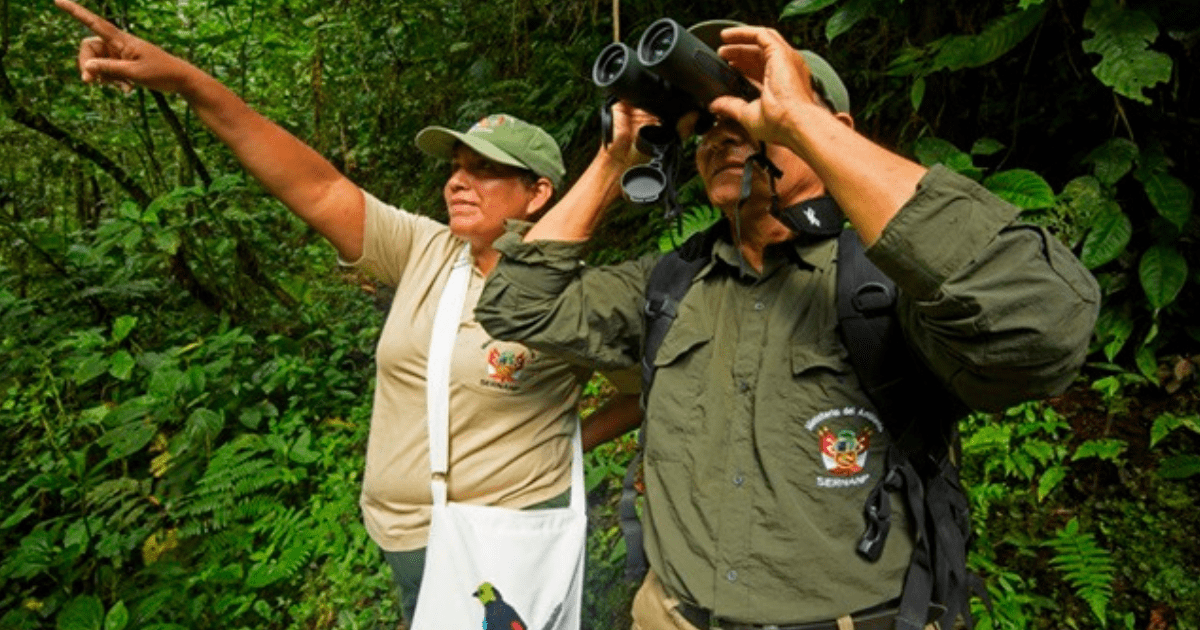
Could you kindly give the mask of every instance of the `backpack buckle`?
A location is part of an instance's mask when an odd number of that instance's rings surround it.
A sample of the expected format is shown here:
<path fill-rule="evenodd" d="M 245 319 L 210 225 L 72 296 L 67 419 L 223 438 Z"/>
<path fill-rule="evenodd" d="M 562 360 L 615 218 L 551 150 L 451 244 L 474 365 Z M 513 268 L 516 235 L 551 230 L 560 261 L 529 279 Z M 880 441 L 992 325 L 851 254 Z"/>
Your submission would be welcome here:
<path fill-rule="evenodd" d="M 851 304 L 858 313 L 869 313 L 891 308 L 895 302 L 895 294 L 893 289 L 879 282 L 866 282 L 858 287 L 851 298 Z"/>
<path fill-rule="evenodd" d="M 886 481 L 874 488 L 864 507 L 865 530 L 858 543 L 856 551 L 862 557 L 871 562 L 877 561 L 881 555 L 890 529 L 892 510 L 891 510 L 888 485 Z M 893 476 L 889 473 L 888 480 Z"/>

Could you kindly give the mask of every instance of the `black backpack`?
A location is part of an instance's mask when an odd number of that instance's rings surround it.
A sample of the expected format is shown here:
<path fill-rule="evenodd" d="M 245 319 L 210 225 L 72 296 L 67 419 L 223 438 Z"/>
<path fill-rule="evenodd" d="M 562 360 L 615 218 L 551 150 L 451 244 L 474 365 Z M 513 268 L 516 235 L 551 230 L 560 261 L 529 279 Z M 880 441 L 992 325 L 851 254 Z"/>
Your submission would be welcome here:
<path fill-rule="evenodd" d="M 960 615 L 970 629 L 973 625 L 968 602 L 973 592 L 989 602 L 981 580 L 966 569 L 966 556 L 971 537 L 969 505 L 957 472 L 958 446 L 957 421 L 971 410 L 946 388 L 910 350 L 895 316 L 896 285 L 868 260 L 856 232 L 846 228 L 838 236 L 837 305 L 841 337 L 860 382 L 889 431 L 896 437 L 885 455 L 885 476 L 876 484 L 864 506 L 865 530 L 855 551 L 871 562 L 881 555 L 891 524 L 890 492 L 899 492 L 905 501 L 916 538 L 896 618 L 896 630 L 919 630 L 935 619 L 948 629 Z M 663 257 L 651 272 L 643 314 L 646 321 L 642 373 L 643 397 L 647 396 L 654 379 L 654 358 L 693 279 L 709 260 L 712 247 L 724 227 L 720 224 L 691 237 L 679 248 Z M 636 512 L 637 480 L 642 451 L 640 447 L 627 471 L 618 513 L 627 547 L 626 578 L 640 582 L 648 568 L 642 544 L 642 528 Z"/>

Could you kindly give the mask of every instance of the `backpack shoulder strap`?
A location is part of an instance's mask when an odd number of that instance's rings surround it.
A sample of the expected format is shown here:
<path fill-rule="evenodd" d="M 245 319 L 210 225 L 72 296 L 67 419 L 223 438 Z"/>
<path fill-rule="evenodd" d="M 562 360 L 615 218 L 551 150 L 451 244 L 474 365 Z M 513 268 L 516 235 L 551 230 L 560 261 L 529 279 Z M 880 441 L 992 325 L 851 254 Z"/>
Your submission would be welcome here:
<path fill-rule="evenodd" d="M 693 235 L 678 248 L 664 256 L 652 270 L 647 286 L 643 310 L 645 321 L 642 370 L 642 395 L 643 407 L 654 378 L 656 354 L 678 312 L 678 307 L 699 271 L 708 263 L 713 244 L 718 235 L 719 222 L 717 226 Z M 626 543 L 626 579 L 639 584 L 649 569 L 643 545 L 643 531 L 637 512 L 636 500 L 641 493 L 640 471 L 643 453 L 643 431 L 639 429 L 637 450 L 627 467 L 618 507 L 619 525 Z"/>
<path fill-rule="evenodd" d="M 707 264 L 717 232 L 715 227 L 693 235 L 678 248 L 664 256 L 652 270 L 647 287 L 643 311 L 645 322 L 645 334 L 643 346 L 642 377 L 642 387 L 643 397 L 648 393 L 654 377 L 654 362 L 659 348 L 678 312 L 678 307 L 696 275 Z"/>
<path fill-rule="evenodd" d="M 858 553 L 870 561 L 878 560 L 887 539 L 892 512 L 888 493 L 898 493 L 904 499 L 916 536 L 913 553 L 905 579 L 896 626 L 898 630 L 921 630 L 929 622 L 932 609 L 945 628 L 961 617 L 969 628 L 973 625 L 968 604 L 971 593 L 987 595 L 979 580 L 965 566 L 971 532 L 969 504 L 949 452 L 957 442 L 956 421 L 969 413 L 969 408 L 943 384 L 908 347 L 894 310 L 898 296 L 895 283 L 871 263 L 857 234 L 848 228 L 839 235 L 837 305 L 841 336 L 860 382 L 893 437 L 886 456 L 885 476 L 872 491 L 863 509 L 867 527 L 859 542 Z"/>
<path fill-rule="evenodd" d="M 846 229 L 838 236 L 837 305 L 840 334 L 861 387 L 875 405 L 880 416 L 895 436 L 907 434 L 909 419 L 919 415 L 930 428 L 941 428 L 968 414 L 969 408 L 950 392 L 910 349 L 895 314 L 898 292 L 895 283 L 867 258 L 863 244 L 854 230 Z M 929 436 L 918 430 L 913 437 L 918 443 Z"/>

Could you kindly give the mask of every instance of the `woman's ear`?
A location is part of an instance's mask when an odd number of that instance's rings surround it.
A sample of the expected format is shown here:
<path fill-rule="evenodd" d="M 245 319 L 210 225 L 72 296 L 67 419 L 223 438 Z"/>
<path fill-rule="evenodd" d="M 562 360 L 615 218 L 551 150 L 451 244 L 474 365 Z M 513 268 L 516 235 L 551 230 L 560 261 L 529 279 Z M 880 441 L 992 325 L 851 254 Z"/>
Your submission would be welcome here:
<path fill-rule="evenodd" d="M 544 209 L 554 195 L 554 187 L 551 181 L 545 177 L 539 177 L 537 181 L 530 187 L 531 194 L 525 210 L 526 219 L 531 219 Z"/>

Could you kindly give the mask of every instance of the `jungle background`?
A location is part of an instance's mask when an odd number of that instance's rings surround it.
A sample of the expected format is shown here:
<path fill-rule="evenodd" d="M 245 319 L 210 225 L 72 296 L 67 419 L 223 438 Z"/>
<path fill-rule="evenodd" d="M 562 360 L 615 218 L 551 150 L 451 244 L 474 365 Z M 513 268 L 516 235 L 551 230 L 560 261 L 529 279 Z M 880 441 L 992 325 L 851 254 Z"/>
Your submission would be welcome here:
<path fill-rule="evenodd" d="M 848 83 L 858 129 L 879 142 L 926 164 L 941 162 L 984 183 L 1069 244 L 1101 282 L 1104 304 L 1087 364 L 1076 384 L 1061 397 L 963 421 L 964 462 L 977 536 L 969 562 L 987 581 L 992 607 L 975 606 L 980 628 L 1200 629 L 1200 325 L 1200 262 L 1194 201 L 1200 142 L 1200 4 L 1193 0 L 629 0 L 504 0 L 477 3 L 463 0 L 89 0 L 85 6 L 214 74 L 262 112 L 308 142 L 366 190 L 397 205 L 444 219 L 439 190 L 448 170 L 414 150 L 413 137 L 427 123 L 465 127 L 484 114 L 502 110 L 545 125 L 564 147 L 570 176 L 578 174 L 598 146 L 600 93 L 589 81 L 593 57 L 616 35 L 631 44 L 648 23 L 665 15 L 686 24 L 718 16 L 771 25 L 830 60 Z M 177 97 L 83 86 L 73 60 L 84 30 L 46 0 L 0 0 L 0 505 L 0 628 L 80 630 L 211 628 L 396 628 L 397 612 L 387 567 L 362 528 L 357 504 L 373 379 L 372 349 L 382 321 L 379 286 L 337 266 L 334 251 L 259 188 Z M 621 473 L 636 445 L 629 436 L 587 455 L 591 518 L 584 628 L 625 628 L 632 587 L 621 579 L 624 549 L 612 515 Z M 680 189 L 688 214 L 682 225 L 662 220 L 662 209 L 623 205 L 611 212 L 589 256 L 599 264 L 662 248 L 714 217 L 694 179 Z M 589 385 L 584 414 L 609 393 L 598 379 Z"/>

